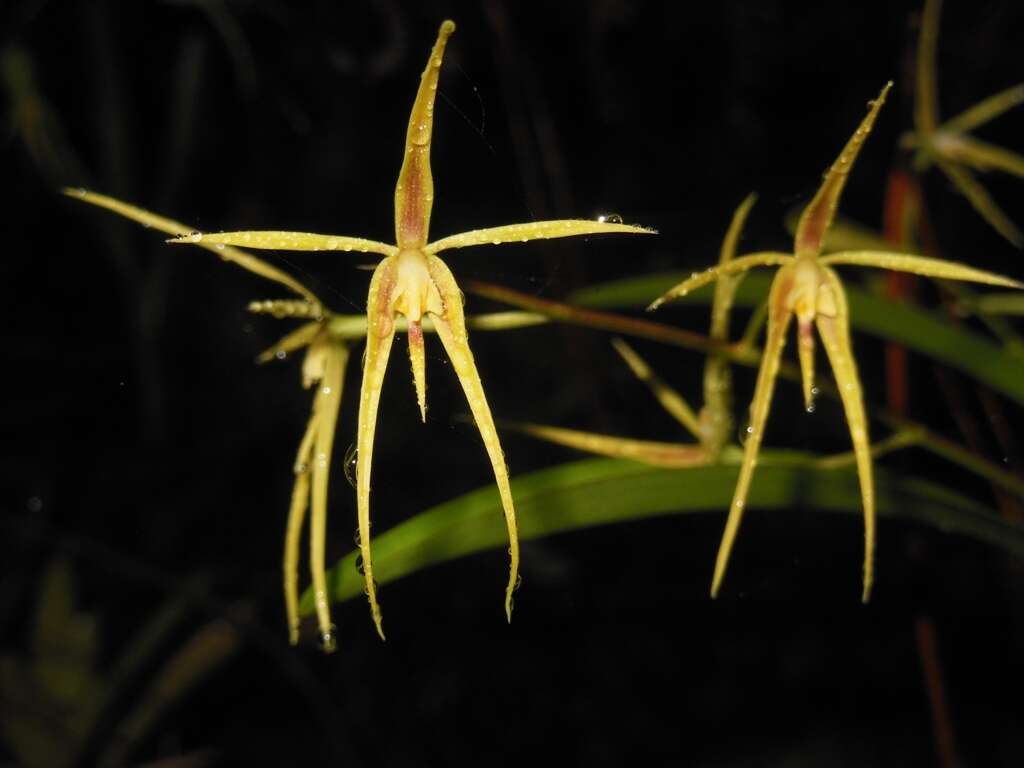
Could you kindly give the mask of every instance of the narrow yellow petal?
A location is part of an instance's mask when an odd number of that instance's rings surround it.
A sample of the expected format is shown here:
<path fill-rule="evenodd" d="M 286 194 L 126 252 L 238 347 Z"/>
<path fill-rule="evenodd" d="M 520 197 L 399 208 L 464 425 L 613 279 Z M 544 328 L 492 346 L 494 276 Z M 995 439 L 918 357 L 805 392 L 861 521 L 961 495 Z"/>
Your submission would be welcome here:
<path fill-rule="evenodd" d="M 236 246 L 261 250 L 316 251 L 370 252 L 388 256 L 395 254 L 398 250 L 395 246 L 368 239 L 345 236 L 286 231 L 271 231 L 245 231 L 206 233 L 196 231 L 173 238 L 167 241 L 176 244 L 195 244 L 203 246 Z"/>
<path fill-rule="evenodd" d="M 179 235 L 184 232 L 191 232 L 193 228 L 180 222 L 160 216 L 141 208 L 123 202 L 111 197 L 79 188 L 64 188 L 62 192 L 71 197 L 111 211 L 136 222 L 147 228 L 155 229 L 166 234 Z M 317 297 L 303 285 L 286 273 L 252 255 L 225 245 L 219 247 L 213 242 L 199 242 L 200 246 L 214 253 L 224 260 L 235 264 L 250 272 L 283 285 L 303 297 L 313 305 L 318 307 L 322 304 Z"/>
<path fill-rule="evenodd" d="M 711 353 L 706 359 L 703 378 L 704 406 L 700 413 L 701 441 L 712 456 L 717 456 L 726 443 L 730 441 L 733 429 L 732 408 L 732 385 L 730 363 L 724 355 Z M 730 316 L 736 290 L 743 277 L 741 273 L 735 276 L 720 277 L 716 284 L 712 304 L 709 336 L 713 341 L 728 342 Z M 737 244 L 749 212 L 756 200 L 756 194 L 750 193 L 740 204 L 734 212 L 720 249 L 719 266 L 723 266 L 735 260 Z"/>
<path fill-rule="evenodd" d="M 564 220 L 542 221 L 514 224 L 474 230 L 446 237 L 429 244 L 425 249 L 427 253 L 434 254 L 447 250 L 478 245 L 528 242 L 533 240 L 552 239 L 588 235 L 619 233 L 642 234 L 656 234 L 655 230 L 642 227 L 606 221 L 580 220 Z"/>
<path fill-rule="evenodd" d="M 849 251 L 832 254 L 819 260 L 820 264 L 865 266 L 904 272 L 940 279 L 970 282 L 1013 288 L 1024 288 L 1024 284 L 1008 277 L 970 267 L 960 263 L 908 254 L 870 251 Z"/>
<path fill-rule="evenodd" d="M 310 476 L 310 461 L 318 417 L 315 407 L 298 450 L 294 466 L 295 480 L 291 500 L 286 532 L 283 564 L 284 593 L 290 642 L 293 646 L 298 643 L 300 622 L 299 613 L 298 567 L 301 532 L 309 500 Z"/>
<path fill-rule="evenodd" d="M 928 134 L 933 133 L 938 125 L 937 82 L 937 44 L 941 4 L 940 0 L 926 0 L 922 16 L 921 28 L 917 49 L 914 120 L 917 131 Z"/>
<path fill-rule="evenodd" d="M 654 301 L 647 307 L 647 311 L 652 311 L 669 301 L 685 296 L 690 292 L 713 282 L 721 277 L 736 275 L 755 267 L 764 266 L 781 266 L 793 260 L 793 255 L 777 252 L 759 252 L 737 258 L 725 264 L 707 269 L 702 272 L 694 272 L 690 278 L 678 284 Z"/>
<path fill-rule="evenodd" d="M 462 386 L 491 463 L 502 504 L 510 545 L 510 577 L 506 588 L 505 607 L 507 619 L 511 620 L 513 592 L 518 585 L 519 547 L 516 518 L 505 459 L 491 413 L 468 341 L 463 312 L 461 292 L 447 267 L 439 258 L 432 256 L 428 258 L 428 269 L 444 303 L 444 316 L 433 316 L 435 328 Z"/>
<path fill-rule="evenodd" d="M 849 331 L 849 316 L 845 294 L 841 282 L 833 271 L 826 268 L 825 273 L 836 299 L 836 313 L 834 318 L 819 314 L 817 318 L 817 326 L 825 347 L 841 397 L 854 449 L 863 502 L 865 526 L 865 550 L 864 555 L 862 601 L 866 603 L 870 598 L 873 576 L 876 531 L 875 516 L 875 503 L 871 449 L 862 391 L 852 350 Z"/>
<path fill-rule="evenodd" d="M 397 277 L 396 260 L 387 257 L 376 269 L 370 283 L 367 305 L 368 310 L 368 327 L 357 429 L 357 508 L 360 552 L 371 613 L 379 635 L 384 638 L 381 612 L 376 596 L 376 585 L 373 578 L 370 538 L 370 484 L 375 431 L 381 390 L 395 331 L 391 300 Z"/>
<path fill-rule="evenodd" d="M 311 466 L 312 481 L 311 506 L 310 561 L 316 611 L 320 627 L 322 648 L 327 652 L 335 650 L 335 638 L 331 621 L 325 567 L 326 528 L 329 473 L 338 413 L 343 389 L 345 368 L 348 358 L 348 348 L 342 344 L 329 342 L 325 351 L 324 375 L 319 383 L 314 402 L 314 410 L 317 423 Z"/>
<path fill-rule="evenodd" d="M 425 356 L 423 329 L 421 323 L 409 321 L 408 326 L 408 347 L 414 384 L 422 421 L 425 423 L 426 403 Z"/>
<path fill-rule="evenodd" d="M 679 393 L 662 380 L 638 354 L 622 339 L 617 337 L 612 339 L 613 346 L 630 368 L 634 375 L 649 388 L 663 409 L 694 436 L 697 440 L 702 440 L 700 422 L 696 413 Z"/>
<path fill-rule="evenodd" d="M 257 362 L 264 363 L 309 345 L 320 331 L 322 327 L 320 323 L 314 322 L 304 324 L 277 341 L 276 343 L 259 354 L 257 358 Z"/>
<path fill-rule="evenodd" d="M 826 174 L 824 179 L 815 196 L 805 209 L 797 225 L 794 251 L 796 255 L 818 255 L 821 251 L 825 234 L 829 228 L 834 217 L 844 185 L 861 148 L 872 128 L 892 84 L 888 82 L 877 97 L 870 105 L 869 111 Z"/>
<path fill-rule="evenodd" d="M 707 451 L 700 445 L 640 440 L 530 423 L 509 423 L 508 427 L 549 442 L 589 453 L 615 458 L 629 459 L 653 466 L 679 468 L 700 466 L 708 462 Z"/>
<path fill-rule="evenodd" d="M 409 120 L 404 158 L 395 191 L 395 215 L 396 241 L 402 249 L 420 249 L 426 244 L 433 200 L 433 185 L 430 161 L 433 115 L 440 70 L 447 41 L 455 29 L 455 24 L 447 19 L 442 24 L 421 79 Z"/>
<path fill-rule="evenodd" d="M 767 336 L 750 411 L 750 422 L 745 432 L 744 452 L 738 480 L 716 561 L 710 596 L 717 597 L 742 518 L 763 435 L 775 382 L 778 372 L 786 334 L 792 316 L 789 294 L 793 285 L 793 267 L 788 266 L 780 269 L 773 282 L 769 298 L 769 315 Z"/>
<path fill-rule="evenodd" d="M 986 172 L 994 170 L 1001 171 L 1024 179 L 1024 156 L 972 137 L 962 136 L 955 141 L 955 159 L 968 165 L 979 172 Z"/>
<path fill-rule="evenodd" d="M 982 185 L 965 169 L 936 157 L 934 159 L 936 164 L 974 208 L 992 227 L 1017 248 L 1024 248 L 1024 235 L 994 201 Z"/>
<path fill-rule="evenodd" d="M 988 122 L 1024 102 L 1024 82 L 1004 90 L 987 98 L 956 116 L 946 121 L 939 130 L 944 133 L 959 134 L 966 133 Z"/>

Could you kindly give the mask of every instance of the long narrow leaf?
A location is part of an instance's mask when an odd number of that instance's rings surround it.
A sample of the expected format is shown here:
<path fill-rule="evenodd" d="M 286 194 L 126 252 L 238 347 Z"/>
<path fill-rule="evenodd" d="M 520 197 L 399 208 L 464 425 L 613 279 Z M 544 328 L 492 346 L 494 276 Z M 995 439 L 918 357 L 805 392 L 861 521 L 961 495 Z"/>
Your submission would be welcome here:
<path fill-rule="evenodd" d="M 520 540 L 529 540 L 573 530 L 664 515 L 711 511 L 719 515 L 732 498 L 738 467 L 731 463 L 690 469 L 655 468 L 626 460 L 590 459 L 557 466 L 513 479 L 512 486 L 516 500 Z M 434 507 L 374 538 L 375 574 L 380 583 L 390 582 L 426 567 L 485 550 L 508 546 L 497 490 L 490 485 Z M 1019 557 L 1024 557 L 1024 526 L 1007 522 L 975 502 L 945 488 L 921 480 L 878 471 L 877 498 L 879 517 L 911 519 L 939 530 L 982 541 Z M 788 509 L 794 506 L 860 515 L 862 504 L 856 474 L 848 468 L 840 470 L 813 468 L 809 454 L 768 450 L 761 455 L 757 481 L 751 489 L 749 504 L 752 509 Z M 337 563 L 327 577 L 331 600 L 344 601 L 362 594 L 364 582 L 356 567 L 356 552 L 351 552 Z M 312 592 L 304 594 L 300 610 L 304 616 L 313 612 Z M 501 579 L 504 562 L 495 562 L 495 580 Z"/>

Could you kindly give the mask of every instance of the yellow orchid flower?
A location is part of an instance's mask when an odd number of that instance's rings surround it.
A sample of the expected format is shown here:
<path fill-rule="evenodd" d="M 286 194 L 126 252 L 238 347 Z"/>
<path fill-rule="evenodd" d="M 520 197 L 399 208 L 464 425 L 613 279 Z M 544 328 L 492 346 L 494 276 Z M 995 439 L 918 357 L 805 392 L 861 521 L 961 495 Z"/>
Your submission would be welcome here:
<path fill-rule="evenodd" d="M 1024 156 L 970 136 L 969 132 L 1024 102 L 1024 82 L 991 96 L 943 123 L 939 123 L 937 83 L 937 46 L 941 0 L 926 0 L 917 50 L 914 130 L 901 137 L 901 146 L 915 151 L 914 162 L 916 170 L 923 173 L 932 163 L 939 168 L 985 220 L 1006 239 L 1019 248 L 1024 248 L 1024 237 L 1020 230 L 998 206 L 971 171 L 984 172 L 997 169 L 1024 179 Z"/>
<path fill-rule="evenodd" d="M 254 301 L 248 306 L 251 312 L 270 315 L 278 319 L 303 319 L 307 321 L 258 356 L 258 362 L 266 363 L 307 347 L 302 369 L 304 387 L 308 389 L 316 383 L 312 412 L 294 464 L 295 478 L 286 533 L 283 563 L 284 594 L 290 642 L 296 644 L 299 638 L 299 610 L 298 567 L 301 531 L 307 510 L 311 509 L 310 542 L 310 567 L 314 591 L 318 596 L 326 594 L 325 556 L 328 483 L 331 457 L 347 362 L 352 344 L 366 336 L 367 317 L 331 313 L 311 291 L 288 274 L 245 251 L 222 244 L 201 244 L 222 259 L 294 291 L 303 299 Z M 65 188 L 65 195 L 114 212 L 147 227 L 170 235 L 190 230 L 186 225 L 108 196 L 82 189 Z M 530 312 L 502 312 L 467 318 L 467 324 L 481 330 L 505 330 L 546 322 L 545 318 Z M 316 609 L 323 649 L 329 651 L 335 648 L 334 629 L 331 621 L 328 599 L 316 600 Z M 423 324 L 425 332 L 435 330 L 429 320 Z"/>
<path fill-rule="evenodd" d="M 743 513 L 761 442 L 789 322 L 796 316 L 798 328 L 798 352 L 805 403 L 811 409 L 814 395 L 814 326 L 822 339 L 835 376 L 852 440 L 864 507 L 865 535 L 862 600 L 869 600 L 872 585 L 875 538 L 874 492 L 870 446 L 862 393 L 851 345 L 847 304 L 844 289 L 832 265 L 868 266 L 945 279 L 966 281 L 1017 288 L 1024 286 L 1015 280 L 943 260 L 886 251 L 843 251 L 821 256 L 822 244 L 832 223 L 845 181 L 891 87 L 889 82 L 871 105 L 868 113 L 828 171 L 818 191 L 803 212 L 798 223 L 793 253 L 763 252 L 740 257 L 681 282 L 652 303 L 649 310 L 720 278 L 730 278 L 758 266 L 780 266 L 769 293 L 767 337 L 751 406 L 740 473 L 715 566 L 711 594 L 717 597 Z"/>
<path fill-rule="evenodd" d="M 519 550 L 515 514 L 503 452 L 468 342 L 461 294 L 453 276 L 438 254 L 446 250 L 484 244 L 496 244 L 604 233 L 648 233 L 652 230 L 608 221 L 562 220 L 514 224 L 470 231 L 428 242 L 429 223 L 434 196 L 430 159 L 434 105 L 445 45 L 456 27 L 452 21 L 444 21 L 421 78 L 409 121 L 404 156 L 394 195 L 396 245 L 356 237 L 280 231 L 243 231 L 212 234 L 193 232 L 170 242 L 242 246 L 247 248 L 310 251 L 354 251 L 376 253 L 384 256 L 371 277 L 367 305 L 368 328 L 357 432 L 357 499 L 360 554 L 373 621 L 384 638 L 371 558 L 369 498 L 374 437 L 381 389 L 399 315 L 407 319 L 410 362 L 421 416 L 425 421 L 426 399 L 423 318 L 430 318 L 460 381 L 490 459 L 501 499 L 510 543 L 510 572 L 505 595 L 506 616 L 511 619 L 512 593 L 518 581 Z M 317 594 L 318 601 L 327 599 L 326 594 Z"/>

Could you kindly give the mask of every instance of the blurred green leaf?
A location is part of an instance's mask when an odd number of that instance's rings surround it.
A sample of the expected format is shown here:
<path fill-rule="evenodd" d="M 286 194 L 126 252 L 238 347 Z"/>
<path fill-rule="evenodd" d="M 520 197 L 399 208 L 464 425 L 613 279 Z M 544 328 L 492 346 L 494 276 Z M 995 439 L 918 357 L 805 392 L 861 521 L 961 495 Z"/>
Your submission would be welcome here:
<path fill-rule="evenodd" d="M 952 322 L 939 313 L 888 300 L 858 288 L 846 285 L 852 328 L 903 345 L 918 353 L 932 358 L 964 373 L 1019 403 L 1024 404 L 1024 360 L 999 346 L 988 338 Z M 689 272 L 664 272 L 599 284 L 575 292 L 566 300 L 585 307 L 602 309 L 646 306 L 651 300 L 689 276 Z M 758 306 L 767 297 L 772 273 L 750 273 L 737 288 L 735 305 L 751 308 Z M 700 289 L 676 302 L 682 304 L 708 304 L 712 297 L 711 289 Z"/>
<path fill-rule="evenodd" d="M 738 469 L 733 463 L 686 469 L 656 468 L 625 460 L 589 459 L 555 466 L 512 480 L 522 541 L 568 531 L 671 514 L 713 511 L 724 515 L 735 486 Z M 498 494 L 487 486 L 434 507 L 374 538 L 375 576 L 384 584 L 426 567 L 480 551 L 507 545 Z M 927 481 L 878 471 L 877 508 L 881 516 L 914 520 L 942 531 L 969 537 L 1024 557 L 1024 526 L 1009 523 L 970 499 Z M 750 506 L 761 509 L 788 509 L 796 506 L 858 515 L 863 514 L 859 488 L 854 471 L 816 468 L 813 457 L 802 453 L 774 451 L 763 454 L 749 501 Z M 327 576 L 332 600 L 341 601 L 363 594 L 363 579 L 357 568 L 355 550 L 340 560 Z M 313 611 L 312 593 L 306 590 L 299 612 L 306 616 Z"/>

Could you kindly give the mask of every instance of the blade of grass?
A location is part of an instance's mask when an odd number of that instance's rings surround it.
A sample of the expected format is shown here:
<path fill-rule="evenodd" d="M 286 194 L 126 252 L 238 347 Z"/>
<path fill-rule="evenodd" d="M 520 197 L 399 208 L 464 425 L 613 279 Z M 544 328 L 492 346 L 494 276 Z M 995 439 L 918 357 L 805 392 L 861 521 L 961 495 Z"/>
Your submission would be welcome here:
<path fill-rule="evenodd" d="M 711 511 L 719 514 L 731 499 L 739 467 L 727 464 L 689 469 L 663 469 L 617 459 L 590 459 L 557 466 L 513 479 L 512 486 L 516 498 L 521 540 L 531 540 L 563 532 L 663 515 Z M 496 489 L 488 486 L 436 506 L 374 538 L 376 575 L 380 583 L 390 582 L 434 564 L 486 550 L 508 546 Z M 909 519 L 937 529 L 975 539 L 1024 558 L 1024 526 L 1007 522 L 976 502 L 946 488 L 915 478 L 877 471 L 877 504 L 880 517 Z M 754 508 L 784 510 L 797 506 L 856 515 L 863 513 L 855 471 L 815 468 L 812 455 L 768 450 L 762 454 L 757 483 L 752 487 L 749 502 Z M 331 600 L 344 601 L 363 594 L 363 579 L 356 568 L 356 552 L 351 552 L 337 563 L 327 576 Z M 300 612 L 307 616 L 313 611 L 313 595 L 309 590 L 302 598 Z"/>

